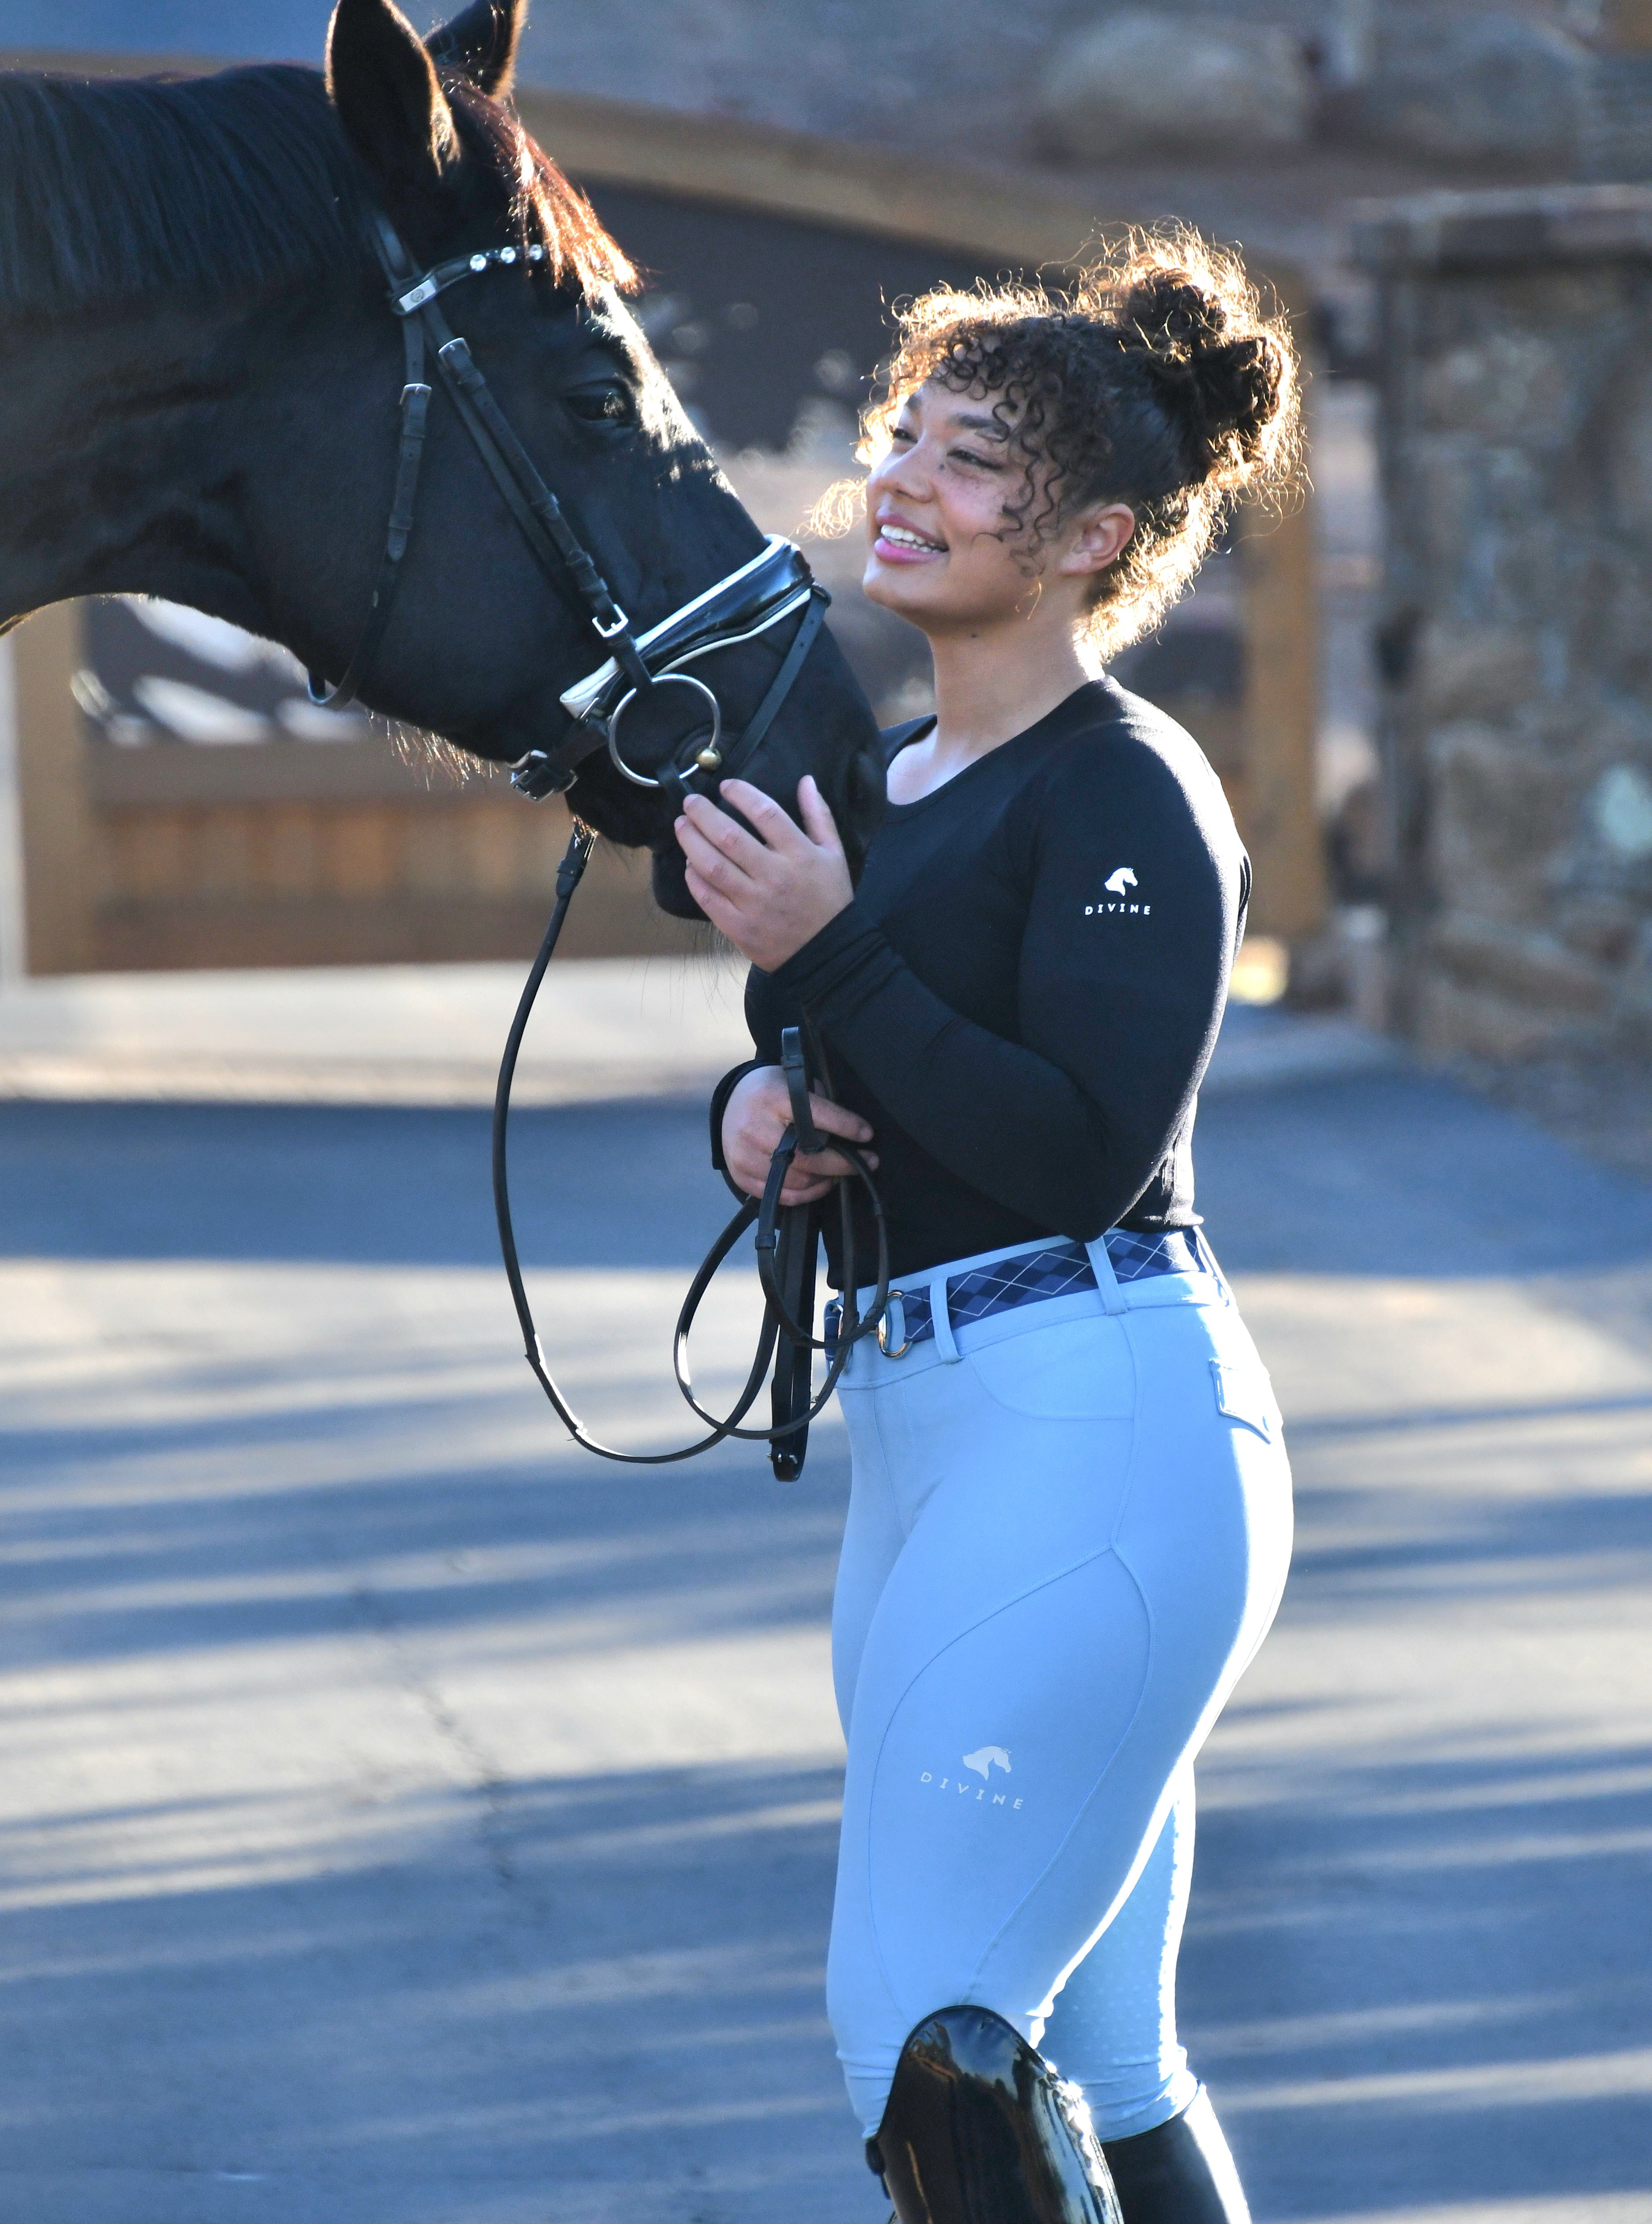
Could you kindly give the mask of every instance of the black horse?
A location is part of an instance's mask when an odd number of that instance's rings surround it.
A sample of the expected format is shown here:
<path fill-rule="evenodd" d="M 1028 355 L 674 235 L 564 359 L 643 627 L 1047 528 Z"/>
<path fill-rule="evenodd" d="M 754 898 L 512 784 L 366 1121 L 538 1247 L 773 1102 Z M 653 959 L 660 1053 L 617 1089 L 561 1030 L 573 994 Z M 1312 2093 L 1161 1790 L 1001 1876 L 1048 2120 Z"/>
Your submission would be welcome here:
<path fill-rule="evenodd" d="M 514 430 L 636 629 L 646 629 L 761 553 L 765 543 L 688 423 L 622 298 L 634 273 L 585 203 L 504 107 L 525 0 L 480 0 L 423 44 L 389 0 L 339 0 L 325 75 L 288 66 L 239 69 L 197 81 L 87 84 L 54 77 L 0 77 L 0 626 L 66 597 L 142 591 L 182 602 L 286 644 L 313 670 L 338 677 L 359 641 L 375 588 L 396 478 L 403 345 L 374 244 L 376 217 L 387 218 L 420 269 L 495 251 L 443 300 Z M 549 584 L 439 385 L 433 397 L 416 515 L 388 624 L 360 692 L 370 707 L 498 761 L 556 747 L 570 729 L 560 697 L 607 655 L 576 595 Z M 858 862 L 882 801 L 874 720 L 831 635 L 820 635 L 748 774 L 788 805 L 804 771 L 815 774 Z M 655 898 L 691 918 L 668 792 L 636 787 L 599 754 L 580 768 L 578 814 L 606 837 L 653 850 Z M 794 629 L 783 625 L 717 655 L 715 678 L 731 723 L 754 711 L 781 666 Z M 689 696 L 673 686 L 628 717 L 625 757 L 639 771 L 658 770 L 680 736 Z"/>

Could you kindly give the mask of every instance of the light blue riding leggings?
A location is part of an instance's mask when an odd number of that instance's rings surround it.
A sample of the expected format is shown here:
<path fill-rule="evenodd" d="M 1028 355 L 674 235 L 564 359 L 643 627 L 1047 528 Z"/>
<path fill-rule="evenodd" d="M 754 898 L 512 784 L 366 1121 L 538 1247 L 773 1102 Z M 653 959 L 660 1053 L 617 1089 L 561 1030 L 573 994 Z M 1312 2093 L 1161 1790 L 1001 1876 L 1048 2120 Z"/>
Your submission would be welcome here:
<path fill-rule="evenodd" d="M 1198 2089 L 1175 2034 L 1174 1973 L 1193 1857 L 1193 1758 L 1274 1618 L 1291 1546 L 1289 1475 L 1272 1388 L 1223 1280 L 1212 1272 L 1118 1283 L 1100 1242 L 1089 1247 L 1102 1287 L 1019 1307 L 940 1334 L 895 1359 L 860 1343 L 840 1386 L 852 1453 L 852 1492 L 833 1611 L 834 1672 L 849 1760 L 828 1979 L 828 2006 L 852 2101 L 870 2137 L 879 2125 L 903 2039 L 926 2013 L 952 2004 L 981 2004 L 1005 2018 L 1085 2091 L 1101 2138 L 1145 2132 L 1180 2111 Z"/>

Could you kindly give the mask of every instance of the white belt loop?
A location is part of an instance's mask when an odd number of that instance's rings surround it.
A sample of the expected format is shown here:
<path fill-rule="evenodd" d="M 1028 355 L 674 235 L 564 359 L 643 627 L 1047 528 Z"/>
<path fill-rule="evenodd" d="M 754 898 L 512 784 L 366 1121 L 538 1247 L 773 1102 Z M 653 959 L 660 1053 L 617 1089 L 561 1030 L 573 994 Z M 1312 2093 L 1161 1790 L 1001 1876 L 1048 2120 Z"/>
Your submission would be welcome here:
<path fill-rule="evenodd" d="M 947 1277 L 944 1272 L 933 1276 L 928 1285 L 932 1324 L 939 1356 L 944 1362 L 955 1363 L 962 1357 L 955 1340 L 950 1317 L 947 1295 Z"/>
<path fill-rule="evenodd" d="M 1104 1235 L 1086 1242 L 1085 1248 L 1096 1277 L 1097 1286 L 1106 1313 L 1111 1316 L 1123 1314 L 1127 1309 L 1127 1302 L 1121 1288 L 1108 1250 Z"/>

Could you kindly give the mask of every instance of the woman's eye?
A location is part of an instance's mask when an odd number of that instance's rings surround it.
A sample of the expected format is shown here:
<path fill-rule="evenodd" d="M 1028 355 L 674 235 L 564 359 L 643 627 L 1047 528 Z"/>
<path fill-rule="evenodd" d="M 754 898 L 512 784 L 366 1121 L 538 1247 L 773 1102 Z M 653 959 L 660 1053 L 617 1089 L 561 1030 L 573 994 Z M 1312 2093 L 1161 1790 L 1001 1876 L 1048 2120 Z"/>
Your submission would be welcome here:
<path fill-rule="evenodd" d="M 950 460 L 965 464 L 984 471 L 995 472 L 1003 468 L 996 459 L 968 451 L 954 450 L 950 452 Z"/>
<path fill-rule="evenodd" d="M 630 425 L 636 420 L 633 397 L 625 387 L 614 382 L 573 389 L 563 395 L 564 402 L 572 415 L 582 422 L 620 426 Z"/>

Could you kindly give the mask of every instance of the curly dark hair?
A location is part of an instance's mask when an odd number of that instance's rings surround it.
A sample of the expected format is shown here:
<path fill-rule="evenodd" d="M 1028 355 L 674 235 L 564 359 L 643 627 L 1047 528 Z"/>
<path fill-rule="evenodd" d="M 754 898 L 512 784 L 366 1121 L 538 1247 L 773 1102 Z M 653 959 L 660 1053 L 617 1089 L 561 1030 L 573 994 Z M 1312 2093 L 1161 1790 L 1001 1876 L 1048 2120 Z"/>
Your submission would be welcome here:
<path fill-rule="evenodd" d="M 1005 535 L 1021 541 L 1033 571 L 1040 544 L 1078 512 L 1099 502 L 1124 502 L 1135 512 L 1135 530 L 1117 560 L 1097 578 L 1085 637 L 1105 658 L 1154 629 L 1188 585 L 1241 496 L 1281 498 L 1294 482 L 1300 454 L 1299 359 L 1283 315 L 1266 315 L 1238 260 L 1184 226 L 1131 232 L 1064 293 L 1027 285 L 936 289 L 896 309 L 896 346 L 879 397 L 866 414 L 862 461 L 875 460 L 904 401 L 927 381 L 991 402 L 1027 469 L 1024 496 L 1005 505 Z"/>

